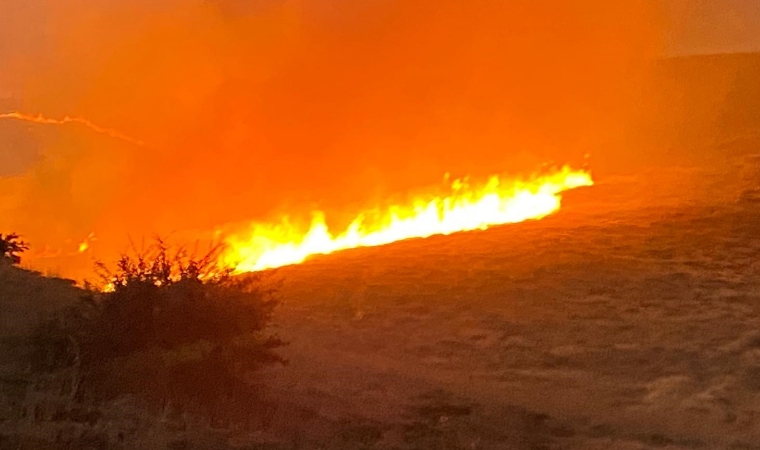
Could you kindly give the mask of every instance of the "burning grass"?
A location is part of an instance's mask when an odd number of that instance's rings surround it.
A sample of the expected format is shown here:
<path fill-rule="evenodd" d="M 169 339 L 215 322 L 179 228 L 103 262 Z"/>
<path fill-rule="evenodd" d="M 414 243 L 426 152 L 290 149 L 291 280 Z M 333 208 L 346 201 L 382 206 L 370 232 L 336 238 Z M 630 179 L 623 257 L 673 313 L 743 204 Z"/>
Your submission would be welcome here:
<path fill-rule="evenodd" d="M 379 246 L 406 239 L 427 237 L 487 228 L 491 226 L 543 218 L 559 210 L 561 205 L 561 193 L 575 188 L 594 185 L 590 173 L 584 170 L 574 170 L 566 166 L 543 174 L 535 174 L 526 180 L 510 180 L 493 176 L 483 185 L 471 184 L 467 178 L 452 180 L 449 193 L 436 196 L 417 196 L 405 204 L 391 205 L 385 208 L 359 214 L 342 233 L 334 234 L 329 230 L 323 212 L 315 212 L 309 230 L 303 231 L 286 221 L 279 224 L 251 224 L 249 234 L 229 236 L 226 241 L 227 247 L 221 256 L 224 265 L 235 268 L 238 273 L 255 271 L 300 263 L 312 255 L 327 254 L 346 249 Z"/>

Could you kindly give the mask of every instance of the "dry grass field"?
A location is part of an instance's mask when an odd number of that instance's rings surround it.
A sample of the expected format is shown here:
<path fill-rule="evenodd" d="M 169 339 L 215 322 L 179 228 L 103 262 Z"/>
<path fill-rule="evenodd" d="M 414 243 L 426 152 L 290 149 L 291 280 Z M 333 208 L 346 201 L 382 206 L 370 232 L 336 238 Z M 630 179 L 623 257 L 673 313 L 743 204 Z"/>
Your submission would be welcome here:
<path fill-rule="evenodd" d="M 247 426 L 206 424 L 187 417 L 159 418 L 144 416 L 130 398 L 108 407 L 93 421 L 70 419 L 61 423 L 29 415 L 30 394 L 4 378 L 0 448 L 60 448 L 55 442 L 68 442 L 69 448 L 416 449 L 743 449 L 760 448 L 760 205 L 753 200 L 751 188 L 760 184 L 747 159 L 704 168 L 661 169 L 630 177 L 603 177 L 595 187 L 567 194 L 562 212 L 543 220 L 499 227 L 490 230 L 401 242 L 390 246 L 342 252 L 278 270 L 283 302 L 276 315 L 275 331 L 291 344 L 280 351 L 290 364 L 268 368 L 254 377 L 263 399 L 246 414 Z M 56 302 L 32 307 L 29 298 L 49 298 L 42 286 L 62 292 L 62 304 L 77 292 L 63 282 L 15 271 L 2 274 L 3 330 L 5 338 L 24 334 L 23 320 L 34 322 L 33 310 L 50 310 Z"/>
<path fill-rule="evenodd" d="M 325 423 L 342 424 L 357 448 L 760 448 L 760 205 L 749 198 L 736 202 L 752 181 L 735 170 L 740 166 L 656 171 L 635 178 L 603 180 L 599 186 L 567 196 L 565 210 L 548 219 L 478 232 L 404 242 L 383 248 L 349 251 L 280 270 L 286 302 L 278 313 L 279 333 L 292 344 L 282 352 L 291 360 L 287 367 L 271 369 L 264 381 L 277 404 L 292 403 L 300 415 L 291 417 L 284 408 L 280 434 L 319 448 L 319 436 L 332 435 Z"/>

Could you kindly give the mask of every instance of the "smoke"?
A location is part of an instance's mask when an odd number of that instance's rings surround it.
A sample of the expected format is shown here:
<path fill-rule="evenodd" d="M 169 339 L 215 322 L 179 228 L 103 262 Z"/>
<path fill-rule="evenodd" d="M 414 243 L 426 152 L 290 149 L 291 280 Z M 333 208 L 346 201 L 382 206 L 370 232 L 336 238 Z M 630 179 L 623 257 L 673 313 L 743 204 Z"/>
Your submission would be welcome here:
<path fill-rule="evenodd" d="M 186 230 L 212 230 L 223 224 L 270 217 L 282 211 L 304 212 L 312 207 L 340 210 L 367 200 L 437 182 L 446 171 L 457 175 L 526 170 L 543 161 L 574 162 L 590 151 L 599 153 L 624 120 L 632 83 L 643 61 L 655 54 L 659 40 L 656 12 L 644 2 L 574 1 L 521 2 L 430 0 L 412 1 L 230 0 L 0 0 L 0 65 L 0 92 L 12 92 L 14 109 L 53 117 L 78 116 L 146 143 L 141 147 L 71 124 L 55 126 L 23 124 L 43 151 L 23 176 L 0 180 L 0 227 L 21 231 L 33 243 L 69 249 L 94 231 L 103 254 L 123 249 L 127 237 Z"/>

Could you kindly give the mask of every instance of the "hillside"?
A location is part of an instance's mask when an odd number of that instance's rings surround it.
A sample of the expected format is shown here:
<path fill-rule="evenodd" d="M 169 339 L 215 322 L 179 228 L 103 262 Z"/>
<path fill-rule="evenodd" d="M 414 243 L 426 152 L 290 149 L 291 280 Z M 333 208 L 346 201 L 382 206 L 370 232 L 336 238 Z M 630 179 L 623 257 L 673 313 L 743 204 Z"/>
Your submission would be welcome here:
<path fill-rule="evenodd" d="M 565 211 L 544 220 L 451 236 L 404 242 L 384 248 L 358 250 L 322 258 L 279 271 L 286 283 L 287 303 L 279 315 L 283 334 L 292 342 L 286 353 L 292 364 L 272 375 L 273 390 L 283 398 L 297 397 L 323 415 L 361 418 L 367 426 L 383 431 L 376 448 L 526 448 L 600 449 L 605 448 L 756 448 L 760 444 L 758 335 L 760 331 L 758 212 L 753 204 L 735 203 L 740 183 L 731 183 L 732 172 L 693 170 L 673 173 L 656 172 L 627 181 L 617 180 L 568 197 Z M 413 447 L 417 435 L 409 434 L 409 423 L 416 423 L 431 447 Z M 439 411 L 432 421 L 418 411 Z M 658 182 L 658 193 L 647 187 Z"/>
<path fill-rule="evenodd" d="M 760 108 L 760 55 L 726 55 L 662 60 L 629 128 L 630 137 L 616 159 L 600 157 L 596 186 L 567 193 L 561 212 L 545 219 L 474 232 L 405 241 L 382 247 L 357 249 L 311 259 L 273 272 L 283 283 L 274 329 L 291 345 L 281 351 L 290 364 L 269 368 L 251 380 L 260 390 L 260 400 L 245 410 L 221 410 L 224 421 L 206 422 L 186 414 L 151 416 L 131 397 L 84 411 L 60 396 L 44 397 L 27 386 L 21 354 L 6 344 L 2 354 L 7 377 L 0 379 L 0 449 L 88 445 L 92 448 L 201 449 L 386 449 L 401 450 L 528 449 L 760 449 L 760 210 L 754 193 L 760 189 Z M 9 345 L 20 341 L 40 318 L 77 299 L 82 293 L 72 283 L 16 268 L 0 267 L 0 334 Z"/>
<path fill-rule="evenodd" d="M 595 152 L 594 167 L 605 171 L 635 173 L 646 167 L 697 164 L 702 165 L 720 161 L 727 156 L 736 156 L 751 153 L 760 146 L 760 75 L 760 54 L 730 54 L 726 55 L 691 56 L 660 60 L 652 67 L 645 83 L 637 89 L 621 132 Z M 603 135 L 607 130 L 598 130 Z"/>
<path fill-rule="evenodd" d="M 37 272 L 26 270 L 5 264 L 0 264 L 0 309 L 2 313 L 0 317 L 0 337 L 7 337 L 26 336 L 39 321 L 51 313 L 77 301 L 83 292 L 75 286 L 75 281 L 52 277 L 47 277 Z"/>

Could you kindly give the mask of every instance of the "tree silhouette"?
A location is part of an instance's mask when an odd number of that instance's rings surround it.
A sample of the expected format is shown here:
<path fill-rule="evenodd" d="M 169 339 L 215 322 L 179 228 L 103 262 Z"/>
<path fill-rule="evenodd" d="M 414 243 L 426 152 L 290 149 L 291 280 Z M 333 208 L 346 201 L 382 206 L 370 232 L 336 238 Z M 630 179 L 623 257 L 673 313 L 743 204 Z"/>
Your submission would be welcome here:
<path fill-rule="evenodd" d="M 4 235 L 0 233 L 0 260 L 8 261 L 12 264 L 20 264 L 21 260 L 20 254 L 29 249 L 28 244 L 21 240 L 20 236 L 15 233 Z"/>

